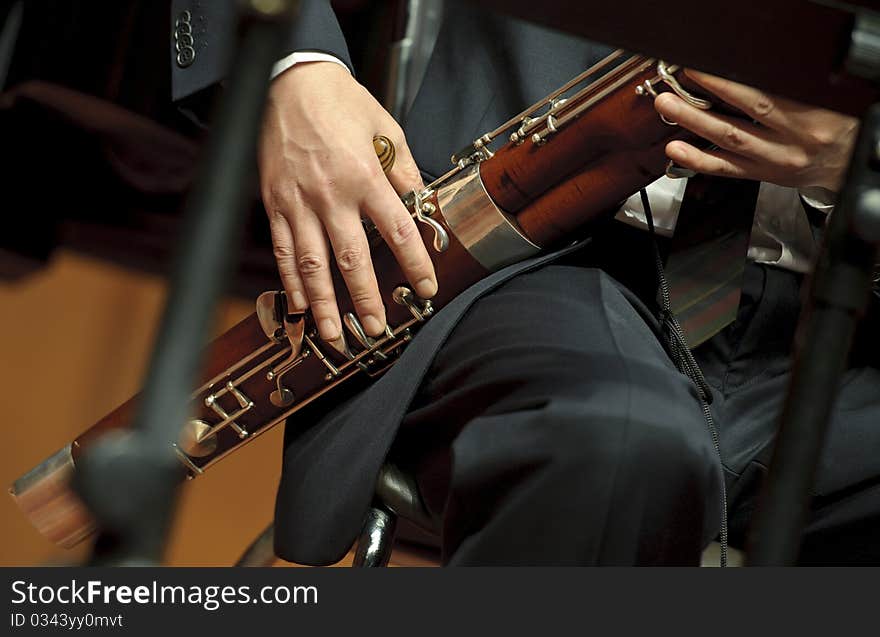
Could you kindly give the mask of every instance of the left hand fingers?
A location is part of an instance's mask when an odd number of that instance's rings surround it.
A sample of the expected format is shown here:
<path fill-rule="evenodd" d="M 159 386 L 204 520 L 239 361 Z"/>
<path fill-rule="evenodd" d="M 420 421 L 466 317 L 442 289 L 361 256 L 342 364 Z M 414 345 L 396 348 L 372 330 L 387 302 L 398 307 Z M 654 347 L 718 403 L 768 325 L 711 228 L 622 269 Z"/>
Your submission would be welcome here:
<path fill-rule="evenodd" d="M 767 128 L 737 118 L 700 110 L 688 105 L 680 98 L 670 93 L 663 93 L 655 99 L 655 109 L 667 119 L 675 122 L 703 138 L 712 142 L 721 148 L 751 159 L 760 160 L 779 155 L 783 147 L 774 140 L 775 133 Z"/>
<path fill-rule="evenodd" d="M 687 77 L 712 94 L 742 112 L 748 117 L 765 126 L 781 132 L 796 132 L 798 125 L 794 111 L 791 107 L 793 103 L 781 98 L 770 96 L 758 89 L 716 76 L 687 69 L 685 73 Z"/>
<path fill-rule="evenodd" d="M 677 164 L 703 174 L 716 176 L 749 179 L 761 178 L 757 175 L 757 165 L 750 160 L 734 153 L 720 149 L 710 150 L 701 150 L 683 141 L 672 141 L 666 147 L 666 155 Z"/>
<path fill-rule="evenodd" d="M 387 176 L 391 184 L 399 195 L 403 195 L 412 190 L 422 190 L 424 186 L 421 174 L 413 157 L 403 132 L 396 124 L 393 129 L 385 132 L 394 146 L 395 160 Z"/>

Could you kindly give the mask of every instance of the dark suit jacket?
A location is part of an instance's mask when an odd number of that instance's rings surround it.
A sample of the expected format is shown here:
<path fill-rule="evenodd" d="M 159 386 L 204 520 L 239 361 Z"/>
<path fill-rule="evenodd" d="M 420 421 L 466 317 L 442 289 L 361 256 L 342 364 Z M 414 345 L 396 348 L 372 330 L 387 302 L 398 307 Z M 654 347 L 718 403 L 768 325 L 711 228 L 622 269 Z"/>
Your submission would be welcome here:
<path fill-rule="evenodd" d="M 447 4 L 446 17 L 421 89 L 407 118 L 408 138 L 416 159 L 423 171 L 435 176 L 448 170 L 450 154 L 551 91 L 609 52 L 609 48 L 519 21 L 489 13 L 466 2 L 449 0 Z M 225 74 L 235 23 L 234 4 L 229 0 L 173 0 L 169 32 L 169 58 L 172 69 L 172 98 L 181 100 L 220 81 Z M 288 39 L 283 54 L 295 51 L 320 51 L 337 56 L 351 68 L 351 62 L 344 38 L 327 0 L 301 0 L 301 11 Z M 183 11 L 191 11 L 196 55 L 191 65 L 182 68 L 176 62 L 174 22 Z"/>
<path fill-rule="evenodd" d="M 236 23 L 235 3 L 230 0 L 172 0 L 169 33 L 169 58 L 172 70 L 172 100 L 179 101 L 221 81 L 226 73 L 235 33 Z M 285 52 L 302 51 L 317 51 L 333 54 L 351 67 L 350 59 L 345 40 L 328 1 L 324 0 L 301 0 L 299 17 L 293 24 L 285 46 Z M 174 35 L 177 23 L 187 11 L 188 13 L 193 48 L 195 53 L 191 63 L 180 63 Z"/>
<path fill-rule="evenodd" d="M 336 562 L 346 553 L 360 529 L 373 494 L 376 478 L 400 423 L 435 353 L 466 310 L 478 297 L 515 275 L 556 257 L 552 255 L 507 268 L 471 288 L 428 322 L 397 364 L 369 389 L 316 423 L 294 416 L 287 424 L 282 477 L 276 505 L 276 552 L 283 558 L 300 563 L 325 564 Z M 466 3 L 450 2 L 422 87 L 407 118 L 407 137 L 417 162 L 429 178 L 446 172 L 451 154 L 542 97 L 608 53 L 610 49 L 518 21 L 485 12 Z M 190 8 L 195 23 L 205 19 L 205 42 L 190 67 L 174 69 L 174 96 L 179 99 L 222 78 L 225 63 L 212 36 L 215 27 L 229 38 L 233 16 L 228 4 L 173 1 L 175 12 Z M 333 53 L 349 63 L 342 36 L 326 2 L 305 0 L 300 20 L 289 41 L 289 50 L 318 50 Z"/>

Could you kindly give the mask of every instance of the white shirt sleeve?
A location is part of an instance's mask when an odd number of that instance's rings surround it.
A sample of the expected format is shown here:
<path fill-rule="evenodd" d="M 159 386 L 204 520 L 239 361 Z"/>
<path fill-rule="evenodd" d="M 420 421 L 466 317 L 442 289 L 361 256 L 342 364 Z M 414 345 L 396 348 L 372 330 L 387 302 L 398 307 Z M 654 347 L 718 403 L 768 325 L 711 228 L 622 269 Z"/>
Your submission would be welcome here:
<path fill-rule="evenodd" d="M 299 63 L 324 61 L 327 62 L 334 62 L 348 69 L 348 66 L 340 59 L 332 55 L 320 52 L 305 51 L 301 52 L 294 52 L 275 63 L 270 74 L 270 79 L 273 80 L 281 74 Z"/>
<path fill-rule="evenodd" d="M 749 258 L 756 262 L 775 266 L 797 272 L 806 272 L 810 270 L 817 248 L 809 222 L 801 201 L 805 192 L 764 182 L 760 185 L 748 254 Z"/>
<path fill-rule="evenodd" d="M 651 184 L 646 188 L 652 213 L 655 229 L 658 235 L 669 237 L 674 233 L 682 201 L 687 183 L 687 179 L 673 179 L 663 176 Z M 625 201 L 619 210 L 615 218 L 620 221 L 642 229 L 648 228 L 645 212 L 642 205 L 640 193 L 637 192 Z"/>
<path fill-rule="evenodd" d="M 808 271 L 814 258 L 816 247 L 807 217 L 801 203 L 801 198 L 811 206 L 829 214 L 834 208 L 834 194 L 824 189 L 805 188 L 799 190 L 762 182 L 757 200 L 749 250 L 749 258 L 754 261 L 800 272 Z M 662 177 L 647 187 L 657 234 L 668 237 L 674 234 L 686 186 L 687 180 Z M 617 220 L 642 229 L 647 229 L 646 218 L 638 192 L 624 202 L 616 216 Z"/>

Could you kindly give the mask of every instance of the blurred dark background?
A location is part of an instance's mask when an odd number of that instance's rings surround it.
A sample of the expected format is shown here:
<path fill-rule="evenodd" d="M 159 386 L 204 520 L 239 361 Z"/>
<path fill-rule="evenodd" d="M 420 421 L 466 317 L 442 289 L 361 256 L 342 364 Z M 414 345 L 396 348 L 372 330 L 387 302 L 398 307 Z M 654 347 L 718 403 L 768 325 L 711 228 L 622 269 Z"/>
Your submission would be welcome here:
<path fill-rule="evenodd" d="M 204 132 L 170 102 L 170 2 L 152 0 L 27 0 L 0 105 L 0 164 L 2 208 L 7 225 L 14 222 L 15 231 L 0 233 L 0 278 L 16 279 L 43 268 L 56 250 L 62 247 L 145 272 L 164 274 L 177 229 L 181 204 Z M 348 40 L 358 79 L 379 99 L 386 94 L 390 51 L 394 41 L 401 38 L 407 2 L 399 1 L 338 0 L 332 3 Z M 232 293 L 248 298 L 277 284 L 268 230 L 255 194 L 255 206 L 250 212 Z M 209 90 L 191 101 L 200 112 L 209 114 L 218 92 Z M 144 116 L 143 129 L 131 137 L 131 126 L 124 113 Z M 4 24 L 15 2 L 1 0 L 0 24 Z M 120 108 L 124 114 L 108 109 L 109 104 Z"/>

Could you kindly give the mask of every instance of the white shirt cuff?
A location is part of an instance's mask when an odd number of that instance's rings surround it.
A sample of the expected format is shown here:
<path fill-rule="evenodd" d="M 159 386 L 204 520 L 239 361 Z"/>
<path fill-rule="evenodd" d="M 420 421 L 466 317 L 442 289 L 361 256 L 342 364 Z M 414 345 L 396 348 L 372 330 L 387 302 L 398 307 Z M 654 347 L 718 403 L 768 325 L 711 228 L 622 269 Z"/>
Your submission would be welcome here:
<path fill-rule="evenodd" d="M 655 229 L 658 235 L 669 237 L 673 235 L 677 222 L 679 213 L 687 183 L 687 179 L 673 179 L 663 176 L 651 184 L 646 188 L 652 213 Z M 637 192 L 625 201 L 619 210 L 615 218 L 632 226 L 643 229 L 648 229 L 646 214 L 642 205 L 640 193 Z"/>
<path fill-rule="evenodd" d="M 806 187 L 798 189 L 799 194 L 808 205 L 817 210 L 829 214 L 834 210 L 837 194 L 823 187 Z"/>
<path fill-rule="evenodd" d="M 302 52 L 294 52 L 278 61 L 273 67 L 270 76 L 270 80 L 274 80 L 277 76 L 291 68 L 295 65 L 300 63 L 321 61 L 326 62 L 334 62 L 348 69 L 348 66 L 340 59 L 332 55 L 320 52 L 304 51 Z"/>

